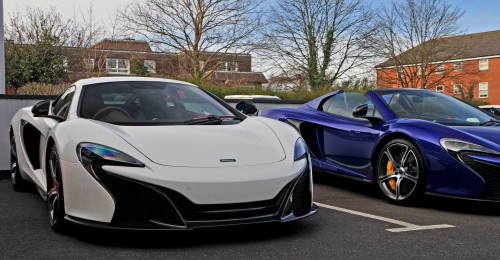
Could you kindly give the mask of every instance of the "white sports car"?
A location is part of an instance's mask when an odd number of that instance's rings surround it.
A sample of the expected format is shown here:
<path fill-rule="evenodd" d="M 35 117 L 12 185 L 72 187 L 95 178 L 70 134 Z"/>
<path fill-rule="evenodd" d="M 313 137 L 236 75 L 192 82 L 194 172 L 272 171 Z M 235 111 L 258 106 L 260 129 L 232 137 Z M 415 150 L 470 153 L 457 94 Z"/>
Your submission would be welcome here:
<path fill-rule="evenodd" d="M 21 109 L 15 114 L 10 125 L 11 151 L 11 177 L 14 190 L 23 190 L 29 181 L 34 183 L 48 205 L 50 225 L 57 232 L 62 231 L 68 222 L 98 227 L 124 229 L 190 229 L 200 227 L 276 221 L 285 222 L 313 215 L 318 209 L 312 202 L 312 180 L 310 159 L 305 143 L 293 128 L 279 121 L 258 117 L 247 117 L 218 98 L 189 83 L 164 79 L 131 77 L 111 77 L 79 80 L 53 101 L 42 101 L 34 106 Z M 248 102 L 240 105 L 242 110 L 253 108 Z"/>

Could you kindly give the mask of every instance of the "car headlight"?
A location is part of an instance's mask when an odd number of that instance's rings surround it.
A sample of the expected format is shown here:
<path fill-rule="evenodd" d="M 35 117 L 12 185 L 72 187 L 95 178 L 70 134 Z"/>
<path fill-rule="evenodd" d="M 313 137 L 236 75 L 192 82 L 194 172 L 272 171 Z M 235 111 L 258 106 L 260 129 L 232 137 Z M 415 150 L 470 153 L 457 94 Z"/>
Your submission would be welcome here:
<path fill-rule="evenodd" d="M 497 154 L 497 152 L 496 151 L 486 147 L 476 144 L 465 141 L 460 140 L 451 138 L 442 138 L 441 140 L 440 138 L 440 143 L 443 148 L 450 153 L 456 154 L 460 152 L 461 151 L 473 151 L 480 152 Z"/>
<path fill-rule="evenodd" d="M 112 148 L 102 145 L 91 143 L 80 143 L 77 147 L 77 155 L 79 160 L 88 172 L 96 177 L 92 169 L 92 163 L 97 161 L 101 161 L 107 164 L 112 165 L 116 165 L 138 167 L 144 167 L 144 164 L 136 159 L 122 152 Z"/>
<path fill-rule="evenodd" d="M 294 151 L 294 161 L 297 161 L 303 159 L 307 157 L 307 152 L 308 150 L 306 145 L 303 139 L 302 138 L 298 138 L 295 144 Z"/>

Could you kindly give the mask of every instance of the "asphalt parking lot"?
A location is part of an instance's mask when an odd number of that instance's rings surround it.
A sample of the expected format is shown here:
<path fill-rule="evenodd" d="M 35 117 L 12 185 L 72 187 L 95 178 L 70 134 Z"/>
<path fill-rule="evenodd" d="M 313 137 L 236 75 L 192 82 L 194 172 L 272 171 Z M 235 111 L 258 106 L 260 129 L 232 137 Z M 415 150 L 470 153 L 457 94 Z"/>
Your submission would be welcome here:
<path fill-rule="evenodd" d="M 388 204 L 373 186 L 324 175 L 315 175 L 315 201 L 323 206 L 316 216 L 293 223 L 252 225 L 232 227 L 202 229 L 190 231 L 130 232 L 102 230 L 74 227 L 69 234 L 62 235 L 52 232 L 49 227 L 46 205 L 35 191 L 27 192 L 14 192 L 8 179 L 0 179 L 0 259 L 90 258 L 94 259 L 115 258 L 235 259 L 403 259 L 498 259 L 500 255 L 500 203 L 487 203 L 430 197 L 421 205 L 414 207 L 403 207 Z"/>

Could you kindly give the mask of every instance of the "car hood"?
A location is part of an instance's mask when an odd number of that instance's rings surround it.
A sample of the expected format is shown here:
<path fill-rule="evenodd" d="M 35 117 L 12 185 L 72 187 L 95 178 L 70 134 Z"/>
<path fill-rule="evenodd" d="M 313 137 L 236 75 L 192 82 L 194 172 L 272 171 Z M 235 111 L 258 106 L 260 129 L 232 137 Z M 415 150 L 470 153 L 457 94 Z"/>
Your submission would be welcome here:
<path fill-rule="evenodd" d="M 484 140 L 485 141 L 494 143 L 498 146 L 496 147 L 500 146 L 500 127 L 498 126 L 456 126 L 458 127 L 453 127 L 456 129 Z"/>
<path fill-rule="evenodd" d="M 238 124 L 230 125 L 188 125 L 146 126 L 130 126 L 114 125 L 100 122 L 110 128 L 118 135 L 155 163 L 162 165 L 185 167 L 233 167 L 266 164 L 277 162 L 285 159 L 285 152 L 276 134 L 267 124 L 252 118 L 248 118 Z"/>

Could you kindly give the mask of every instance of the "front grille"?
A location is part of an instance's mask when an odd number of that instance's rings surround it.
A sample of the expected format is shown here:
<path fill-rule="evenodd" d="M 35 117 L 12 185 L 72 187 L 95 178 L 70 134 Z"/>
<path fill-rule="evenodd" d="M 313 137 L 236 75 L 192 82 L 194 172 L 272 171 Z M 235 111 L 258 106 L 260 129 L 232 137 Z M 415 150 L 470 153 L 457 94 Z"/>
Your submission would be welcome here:
<path fill-rule="evenodd" d="M 189 225 L 189 222 L 204 221 L 225 221 L 264 217 L 271 219 L 279 219 L 283 210 L 285 200 L 292 194 L 292 204 L 291 209 L 295 216 L 303 216 L 311 211 L 311 201 L 309 165 L 299 177 L 291 181 L 272 199 L 263 201 L 240 203 L 218 204 L 195 204 L 181 194 L 171 189 L 118 176 L 103 170 L 99 162 L 95 162 L 92 167 L 96 175 L 115 200 L 116 206 L 115 213 L 111 224 L 118 226 L 141 227 L 155 226 L 157 222 L 177 226 Z"/>
<path fill-rule="evenodd" d="M 264 201 L 241 203 L 217 204 L 195 204 L 178 192 L 162 187 L 157 187 L 172 200 L 181 213 L 183 218 L 187 221 L 225 220 L 238 219 L 242 219 L 256 217 L 274 215 L 278 213 L 281 204 L 288 193 L 289 188 L 290 188 L 293 181 L 288 184 L 272 199 Z"/>
<path fill-rule="evenodd" d="M 140 227 L 155 226 L 154 222 L 160 222 L 166 224 L 177 226 L 184 226 L 184 223 L 175 209 L 164 194 L 152 185 L 147 184 L 114 175 L 104 171 L 98 161 L 93 165 L 93 169 L 97 176 L 112 196 L 115 201 L 115 213 L 112 220 L 112 225 L 130 227 Z"/>
<path fill-rule="evenodd" d="M 312 195 L 310 185 L 310 175 L 308 167 L 306 169 L 299 178 L 296 183 L 293 191 L 292 200 L 292 210 L 295 216 L 301 216 L 306 214 L 310 212 L 311 208 L 312 200 Z"/>
<path fill-rule="evenodd" d="M 463 162 L 482 177 L 485 181 L 485 187 L 482 196 L 483 198 L 488 199 L 500 200 L 500 166 L 496 166 L 491 164 L 484 163 L 473 159 L 468 155 L 483 155 L 485 154 L 470 152 L 460 152 L 459 155 Z"/>

